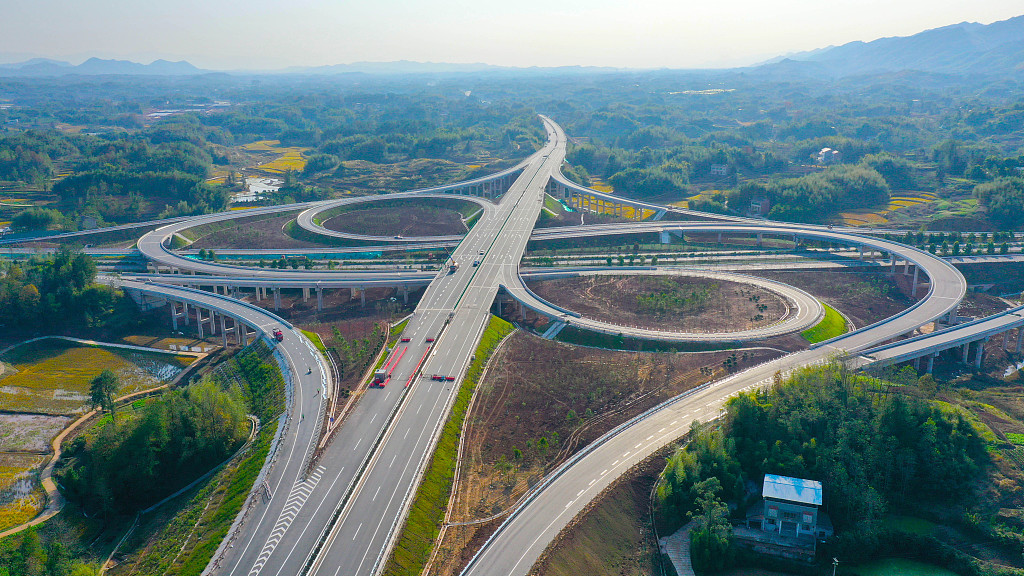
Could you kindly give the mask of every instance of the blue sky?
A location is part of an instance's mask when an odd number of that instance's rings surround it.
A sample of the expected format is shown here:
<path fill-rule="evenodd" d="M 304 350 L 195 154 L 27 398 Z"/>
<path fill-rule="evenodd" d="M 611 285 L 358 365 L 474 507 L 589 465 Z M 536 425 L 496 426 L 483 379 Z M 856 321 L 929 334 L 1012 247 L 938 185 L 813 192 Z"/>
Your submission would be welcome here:
<path fill-rule="evenodd" d="M 371 61 L 411 60 L 525 66 L 591 65 L 643 68 L 665 67 L 680 68 L 746 65 L 784 53 L 888 36 L 910 35 L 923 30 L 964 21 L 988 23 L 1024 13 L 1022 0 L 723 0 L 695 2 L 691 0 L 563 0 L 559 2 L 548 0 L 363 0 L 187 0 L 152 2 L 145 0 L 2 0 L 0 7 L 0 61 L 15 61 L 36 55 L 79 62 L 90 56 L 150 61 L 156 58 L 185 59 L 201 67 L 215 69 L 261 69 Z"/>

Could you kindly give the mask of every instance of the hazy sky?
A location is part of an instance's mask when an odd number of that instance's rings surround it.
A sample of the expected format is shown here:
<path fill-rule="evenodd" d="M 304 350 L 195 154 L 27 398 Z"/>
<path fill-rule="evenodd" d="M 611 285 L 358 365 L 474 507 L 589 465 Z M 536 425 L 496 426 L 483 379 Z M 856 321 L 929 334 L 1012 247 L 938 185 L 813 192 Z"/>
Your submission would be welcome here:
<path fill-rule="evenodd" d="M 528 66 L 587 65 L 633 67 L 703 67 L 748 64 L 781 54 L 852 41 L 902 35 L 964 21 L 988 23 L 1024 13 L 1022 0 L 649 0 L 358 0 L 164 0 L 1 0 L 0 5 L 0 58 L 8 62 L 40 55 L 79 62 L 90 56 L 148 61 L 156 58 L 185 59 L 200 67 L 215 69 L 261 69 L 371 61 L 406 60 Z"/>

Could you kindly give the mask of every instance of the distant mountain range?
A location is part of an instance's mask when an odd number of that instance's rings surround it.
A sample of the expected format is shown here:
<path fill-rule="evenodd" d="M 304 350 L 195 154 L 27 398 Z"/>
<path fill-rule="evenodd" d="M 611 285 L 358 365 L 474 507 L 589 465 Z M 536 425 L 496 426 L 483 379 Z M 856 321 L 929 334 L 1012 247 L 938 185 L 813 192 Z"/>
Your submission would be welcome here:
<path fill-rule="evenodd" d="M 908 71 L 960 75 L 1024 75 L 1024 15 L 986 25 L 966 22 L 925 31 L 911 36 L 884 38 L 868 42 L 859 41 L 780 57 L 740 70 L 766 76 L 843 77 Z M 403 61 L 392 62 L 367 62 L 311 67 L 297 67 L 272 71 L 239 71 L 238 74 L 281 74 L 314 75 L 358 74 L 377 75 L 440 74 L 511 74 L 515 73 L 562 74 L 626 71 L 618 68 L 577 66 L 545 68 L 523 68 L 496 66 L 481 63 L 465 64 Z M 129 61 L 92 58 L 78 65 L 44 58 L 35 58 L 15 64 L 0 64 L 0 76 L 131 75 L 164 76 L 185 76 L 215 72 L 200 69 L 185 61 L 157 60 L 147 65 Z"/>
<path fill-rule="evenodd" d="M 905 71 L 914 71 L 951 74 L 1016 75 L 1024 74 L 1024 15 L 986 25 L 966 22 L 925 31 L 911 36 L 883 38 L 869 42 L 855 42 L 781 57 L 761 65 L 762 71 L 784 70 L 790 72 L 826 73 L 835 76 L 845 76 Z"/>
<path fill-rule="evenodd" d="M 67 62 L 43 58 L 36 58 L 14 64 L 0 64 L 0 76 L 52 76 L 75 75 L 129 75 L 174 76 L 199 74 L 207 72 L 199 69 L 185 61 L 173 62 L 161 59 L 148 64 L 143 64 L 125 60 L 91 58 L 78 65 L 73 65 Z"/>

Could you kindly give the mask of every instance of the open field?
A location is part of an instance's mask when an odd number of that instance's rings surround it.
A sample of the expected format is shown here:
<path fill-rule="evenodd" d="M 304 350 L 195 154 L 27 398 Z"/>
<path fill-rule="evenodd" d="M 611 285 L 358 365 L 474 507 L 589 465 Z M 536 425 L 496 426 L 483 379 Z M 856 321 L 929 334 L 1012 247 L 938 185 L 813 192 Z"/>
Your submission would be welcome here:
<path fill-rule="evenodd" d="M 185 367 L 193 362 L 194 358 L 76 345 L 66 341 L 44 340 L 15 348 L 0 357 L 7 369 L 0 379 L 0 410 L 52 414 L 72 414 L 85 411 L 89 403 L 89 386 L 92 379 L 106 369 L 113 370 L 120 378 L 122 384 L 117 396 L 157 386 L 171 379 Z"/>
<path fill-rule="evenodd" d="M 667 330 L 699 332 L 720 332 L 753 328 L 772 324 L 784 316 L 788 309 L 784 299 L 774 293 L 757 286 L 720 280 L 710 281 L 695 277 L 681 276 L 600 275 L 532 282 L 529 287 L 542 298 L 587 317 L 622 325 L 652 327 Z"/>
<path fill-rule="evenodd" d="M 463 431 L 464 448 L 450 522 L 480 522 L 448 529 L 429 573 L 436 576 L 457 574 L 459 567 L 465 563 L 499 523 L 501 514 L 510 508 L 524 492 L 552 468 L 619 423 L 671 397 L 726 373 L 723 363 L 734 356 L 737 370 L 778 356 L 780 352 L 764 349 L 681 354 L 653 354 L 591 349 L 545 340 L 520 331 L 492 356 L 488 373 L 478 388 Z"/>
<path fill-rule="evenodd" d="M 907 559 L 890 558 L 876 561 L 861 565 L 842 567 L 836 574 L 844 576 L 956 576 L 955 572 L 936 566 Z"/>
<path fill-rule="evenodd" d="M 376 207 L 347 211 L 324 221 L 323 225 L 328 229 L 342 232 L 386 236 L 400 235 L 407 236 L 447 235 L 464 234 L 467 230 L 460 213 L 452 209 L 410 204 L 396 208 Z"/>
<path fill-rule="evenodd" d="M 294 221 L 294 215 L 286 215 L 235 224 L 205 235 L 195 240 L 191 247 L 196 249 L 247 248 L 259 249 L 272 248 L 288 249 L 293 248 L 320 247 L 322 245 L 297 239 L 285 233 L 282 228 L 289 222 Z"/>

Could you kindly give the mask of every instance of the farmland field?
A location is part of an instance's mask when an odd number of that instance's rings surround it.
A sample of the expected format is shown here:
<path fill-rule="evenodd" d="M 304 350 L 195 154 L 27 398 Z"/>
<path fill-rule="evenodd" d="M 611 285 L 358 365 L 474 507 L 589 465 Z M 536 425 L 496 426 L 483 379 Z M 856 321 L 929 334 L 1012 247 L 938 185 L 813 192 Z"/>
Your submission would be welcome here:
<path fill-rule="evenodd" d="M 0 359 L 5 365 L 5 371 L 0 380 L 0 410 L 49 414 L 72 414 L 86 411 L 89 401 L 89 383 L 105 369 L 114 370 L 123 384 L 117 394 L 121 395 L 158 386 L 170 380 L 192 362 L 194 358 L 77 345 L 69 342 L 50 340 L 44 340 L 18 347 L 4 354 Z"/>
<path fill-rule="evenodd" d="M 0 452 L 0 531 L 15 526 L 32 518 L 40 511 L 45 502 L 36 480 L 36 472 L 44 463 L 44 456 L 32 454 L 9 454 Z"/>

